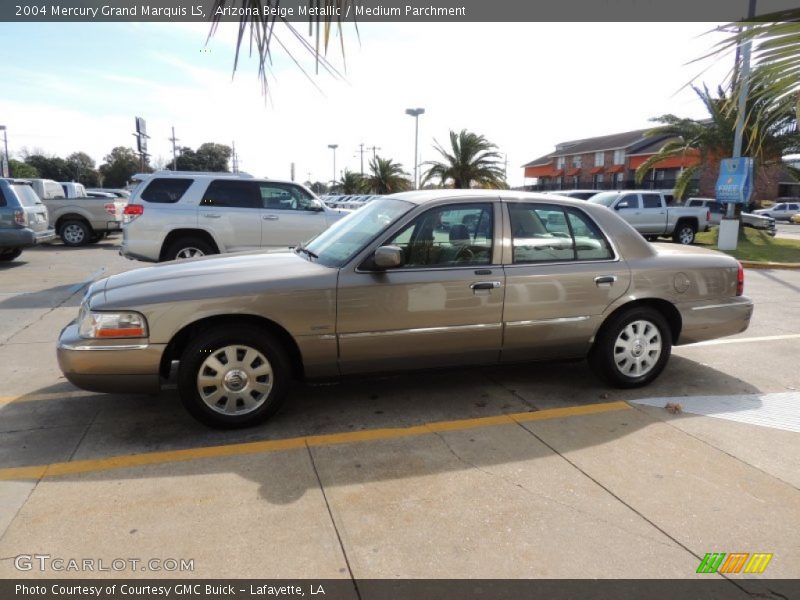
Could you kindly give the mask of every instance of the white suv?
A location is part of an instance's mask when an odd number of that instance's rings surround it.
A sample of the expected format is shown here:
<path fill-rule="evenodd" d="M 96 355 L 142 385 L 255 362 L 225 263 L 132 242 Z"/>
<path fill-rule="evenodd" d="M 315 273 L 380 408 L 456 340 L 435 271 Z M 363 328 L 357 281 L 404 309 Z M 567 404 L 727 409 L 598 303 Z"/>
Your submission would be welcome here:
<path fill-rule="evenodd" d="M 346 213 L 327 208 L 309 189 L 294 182 L 258 179 L 243 173 L 220 173 L 159 171 L 155 173 L 135 176 L 139 183 L 133 192 L 124 211 L 123 240 L 120 253 L 129 258 L 155 262 L 220 253 L 250 250 L 267 247 L 286 247 L 298 245 L 321 232 Z"/>

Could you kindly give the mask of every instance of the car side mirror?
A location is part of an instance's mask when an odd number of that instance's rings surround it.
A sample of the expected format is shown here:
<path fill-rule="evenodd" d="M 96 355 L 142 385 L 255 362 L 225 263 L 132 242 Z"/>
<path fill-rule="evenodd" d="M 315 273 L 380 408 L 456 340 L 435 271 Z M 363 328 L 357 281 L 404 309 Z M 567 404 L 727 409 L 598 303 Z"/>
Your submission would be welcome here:
<path fill-rule="evenodd" d="M 379 247 L 374 253 L 373 262 L 376 267 L 383 269 L 398 267 L 402 264 L 402 257 L 403 253 L 401 248 L 392 245 Z"/>

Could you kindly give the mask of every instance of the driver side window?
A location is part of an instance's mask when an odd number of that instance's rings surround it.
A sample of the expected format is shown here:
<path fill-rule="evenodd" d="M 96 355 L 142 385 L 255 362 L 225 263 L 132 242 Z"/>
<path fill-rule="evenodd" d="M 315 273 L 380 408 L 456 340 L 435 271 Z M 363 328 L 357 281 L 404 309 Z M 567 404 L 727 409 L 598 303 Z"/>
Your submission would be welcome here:
<path fill-rule="evenodd" d="M 639 209 L 639 200 L 637 194 L 629 194 L 622 197 L 615 207 L 617 210 L 626 209 Z"/>
<path fill-rule="evenodd" d="M 492 263 L 493 221 L 492 203 L 471 203 L 432 208 L 418 217 L 384 244 L 399 246 L 403 251 L 403 259 L 402 268 L 487 265 Z"/>

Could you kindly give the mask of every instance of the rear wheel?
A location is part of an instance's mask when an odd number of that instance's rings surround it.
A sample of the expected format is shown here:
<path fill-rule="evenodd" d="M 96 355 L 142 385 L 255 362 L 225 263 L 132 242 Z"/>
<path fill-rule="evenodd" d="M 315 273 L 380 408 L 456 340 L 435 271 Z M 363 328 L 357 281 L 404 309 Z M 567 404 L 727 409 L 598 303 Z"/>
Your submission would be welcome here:
<path fill-rule="evenodd" d="M 257 328 L 241 326 L 215 328 L 198 336 L 187 346 L 181 357 L 178 375 L 178 387 L 182 403 L 194 418 L 211 427 L 228 429 L 252 426 L 264 421 L 278 411 L 288 390 L 291 370 L 286 354 L 279 342 L 267 332 Z"/>
<path fill-rule="evenodd" d="M 204 240 L 199 238 L 187 237 L 183 237 L 173 242 L 169 245 L 165 254 L 164 260 L 180 260 L 216 254 L 216 250 Z"/>
<path fill-rule="evenodd" d="M 646 385 L 658 377 L 665 367 L 671 353 L 672 341 L 671 331 L 663 315 L 655 309 L 648 307 L 640 307 L 627 310 L 614 317 L 603 328 L 596 339 L 589 356 L 590 367 L 601 377 L 616 387 L 632 388 Z"/>
<path fill-rule="evenodd" d="M 13 260 L 20 256 L 22 252 L 22 248 L 11 248 L 13 249 L 0 250 L 0 262 L 8 262 Z"/>
<path fill-rule="evenodd" d="M 68 246 L 80 246 L 89 243 L 93 235 L 91 228 L 86 222 L 77 220 L 70 220 L 62 223 L 59 233 L 63 243 Z"/>
<path fill-rule="evenodd" d="M 673 233 L 673 242 L 685 245 L 689 245 L 694 243 L 695 238 L 696 228 L 692 223 L 686 222 L 682 222 L 677 225 L 675 230 Z"/>

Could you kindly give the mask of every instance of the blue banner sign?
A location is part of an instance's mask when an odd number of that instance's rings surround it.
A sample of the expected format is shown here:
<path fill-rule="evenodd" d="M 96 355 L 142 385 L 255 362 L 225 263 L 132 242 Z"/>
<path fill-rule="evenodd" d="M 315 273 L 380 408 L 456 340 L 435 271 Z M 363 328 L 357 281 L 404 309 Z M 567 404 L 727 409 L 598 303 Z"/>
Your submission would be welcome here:
<path fill-rule="evenodd" d="M 752 193 L 753 171 L 753 159 L 746 157 L 723 159 L 720 164 L 720 172 L 715 188 L 717 201 L 724 203 L 748 203 Z"/>

